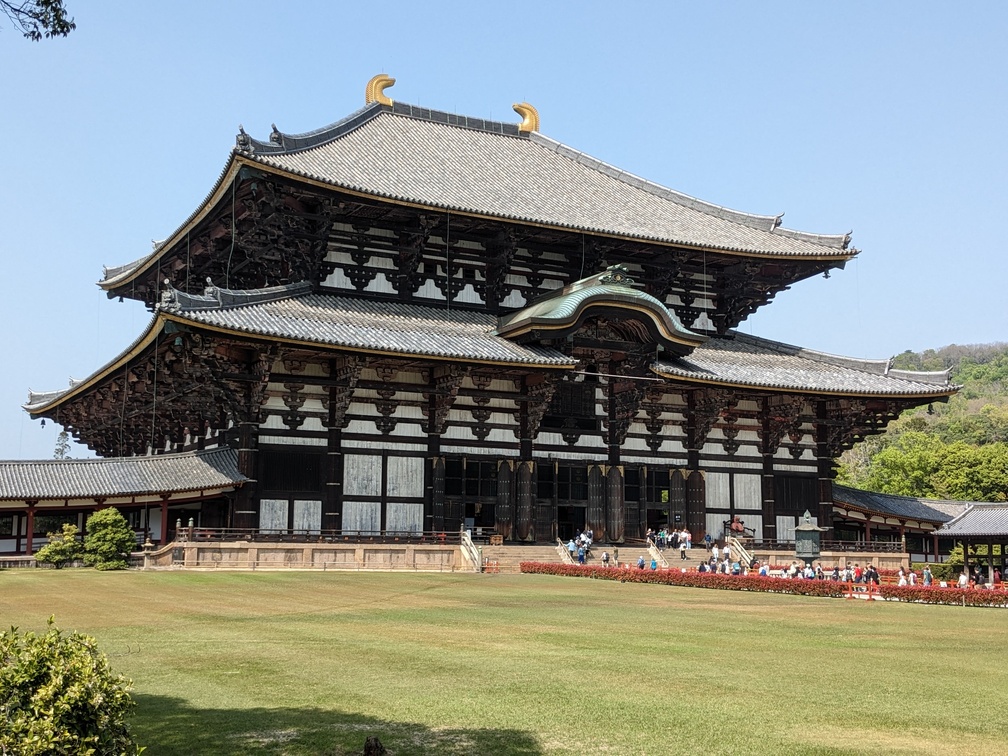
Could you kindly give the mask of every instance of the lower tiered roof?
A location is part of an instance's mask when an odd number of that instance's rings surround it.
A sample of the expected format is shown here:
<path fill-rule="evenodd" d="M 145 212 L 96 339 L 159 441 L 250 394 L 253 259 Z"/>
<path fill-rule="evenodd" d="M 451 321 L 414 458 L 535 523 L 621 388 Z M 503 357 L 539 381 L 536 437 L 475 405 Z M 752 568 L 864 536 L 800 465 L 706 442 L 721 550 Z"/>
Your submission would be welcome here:
<path fill-rule="evenodd" d="M 551 347 L 515 342 L 497 333 L 498 319 L 484 312 L 313 293 L 305 284 L 251 291 L 229 291 L 210 286 L 204 295 L 195 296 L 169 290 L 145 333 L 118 357 L 83 381 L 75 381 L 64 391 L 31 392 L 25 410 L 38 416 L 70 397 L 86 391 L 153 344 L 166 327 L 173 331 L 181 326 L 197 330 L 207 330 L 254 341 L 277 342 L 324 350 L 494 365 L 537 370 L 574 370 L 576 360 Z M 888 361 L 866 360 L 836 356 L 732 332 L 725 338 L 712 337 L 681 358 L 658 359 L 651 367 L 656 374 L 679 383 L 850 397 L 910 398 L 925 401 L 947 397 L 957 391 L 946 372 L 915 372 L 891 370 Z"/>
<path fill-rule="evenodd" d="M 865 513 L 888 515 L 898 518 L 936 524 L 946 523 L 962 513 L 970 504 L 966 502 L 913 497 L 879 493 L 841 485 L 833 485 L 834 502 Z"/>
<path fill-rule="evenodd" d="M 949 382 L 950 371 L 924 372 L 892 370 L 888 360 L 868 360 L 832 355 L 732 331 L 727 338 L 713 338 L 693 350 L 689 355 L 672 360 L 656 362 L 652 369 L 663 377 L 717 385 L 807 393 L 864 396 L 913 397 L 947 397 L 958 389 Z"/>
<path fill-rule="evenodd" d="M 59 501 L 105 499 L 161 494 L 223 491 L 241 486 L 248 479 L 238 471 L 237 453 L 233 449 L 225 447 L 211 450 L 151 456 L 80 460 L 0 461 L 0 501 Z"/>

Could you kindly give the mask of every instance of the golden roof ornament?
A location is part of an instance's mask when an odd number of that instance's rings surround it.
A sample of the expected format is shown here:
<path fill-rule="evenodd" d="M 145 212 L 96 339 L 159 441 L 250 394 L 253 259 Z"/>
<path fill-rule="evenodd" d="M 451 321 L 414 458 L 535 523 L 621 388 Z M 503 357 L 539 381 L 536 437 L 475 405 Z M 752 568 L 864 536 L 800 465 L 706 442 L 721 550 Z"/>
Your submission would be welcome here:
<path fill-rule="evenodd" d="M 513 110 L 524 118 L 518 128 L 520 133 L 539 132 L 540 120 L 538 112 L 536 108 L 530 104 L 524 103 L 517 103 L 513 105 Z"/>
<path fill-rule="evenodd" d="M 391 87 L 395 84 L 396 80 L 384 73 L 380 73 L 370 79 L 366 86 L 365 99 L 366 104 L 377 102 L 383 105 L 392 106 L 393 101 L 384 94 L 384 90 Z"/>

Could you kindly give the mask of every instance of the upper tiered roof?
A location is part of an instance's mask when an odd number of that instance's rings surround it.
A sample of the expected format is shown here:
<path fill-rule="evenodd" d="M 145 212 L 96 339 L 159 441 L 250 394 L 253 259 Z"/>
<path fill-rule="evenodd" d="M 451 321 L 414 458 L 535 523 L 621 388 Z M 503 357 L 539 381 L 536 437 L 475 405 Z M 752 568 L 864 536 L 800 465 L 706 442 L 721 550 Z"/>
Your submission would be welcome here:
<path fill-rule="evenodd" d="M 100 285 L 111 292 L 152 266 L 170 248 L 180 242 L 221 198 L 243 167 L 252 167 L 278 176 L 396 204 L 548 228 L 767 260 L 834 261 L 838 266 L 858 253 L 849 247 L 850 234 L 813 234 L 782 228 L 780 215 L 758 215 L 728 209 L 650 182 L 519 125 L 467 117 L 396 102 L 387 105 L 377 101 L 328 127 L 302 134 L 287 134 L 275 129 L 267 141 L 255 140 L 241 130 L 231 157 L 214 188 L 196 211 L 165 241 L 144 257 L 129 264 L 107 268 Z"/>

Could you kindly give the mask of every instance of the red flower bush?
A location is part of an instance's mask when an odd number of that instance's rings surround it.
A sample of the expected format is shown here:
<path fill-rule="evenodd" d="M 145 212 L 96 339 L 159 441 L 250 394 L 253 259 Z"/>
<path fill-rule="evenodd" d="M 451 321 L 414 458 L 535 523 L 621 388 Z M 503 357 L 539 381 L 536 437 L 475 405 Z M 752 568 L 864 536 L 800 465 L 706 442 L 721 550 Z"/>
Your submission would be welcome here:
<path fill-rule="evenodd" d="M 575 577 L 688 587 L 743 591 L 765 592 L 836 598 L 846 597 L 849 592 L 847 583 L 824 580 L 792 579 L 754 575 L 736 576 L 714 573 L 701 573 L 695 570 L 682 571 L 674 568 L 658 570 L 627 568 L 609 568 L 591 565 L 573 565 L 557 563 L 521 562 L 520 568 L 522 573 Z M 937 604 L 976 606 L 1008 606 L 1008 591 L 908 586 L 881 585 L 874 588 L 877 595 L 884 600 Z"/>

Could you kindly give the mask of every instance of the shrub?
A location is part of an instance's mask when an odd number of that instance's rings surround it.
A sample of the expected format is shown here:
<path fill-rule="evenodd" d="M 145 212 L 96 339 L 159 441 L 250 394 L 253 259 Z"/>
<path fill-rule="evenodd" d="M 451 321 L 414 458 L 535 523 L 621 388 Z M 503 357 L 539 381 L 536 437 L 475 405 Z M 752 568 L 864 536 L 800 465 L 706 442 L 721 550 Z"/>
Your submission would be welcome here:
<path fill-rule="evenodd" d="M 136 535 L 120 512 L 114 508 L 107 508 L 98 511 L 89 516 L 86 524 L 85 549 L 85 563 L 91 565 L 100 570 L 126 569 L 128 565 L 126 559 L 136 545 Z"/>
<path fill-rule="evenodd" d="M 83 554 L 83 546 L 78 539 L 78 528 L 72 524 L 63 524 L 61 532 L 51 532 L 47 534 L 48 542 L 35 553 L 36 563 L 51 564 L 57 569 L 61 569 L 67 563 L 80 558 Z"/>
<path fill-rule="evenodd" d="M 629 568 L 611 568 L 553 563 L 521 562 L 520 572 L 629 582 L 727 590 L 766 592 L 823 597 L 840 598 L 848 595 L 847 583 L 824 580 L 791 579 L 774 577 L 761 577 L 757 575 L 736 576 L 690 570 L 683 572 L 674 568 L 654 571 Z M 882 599 L 921 603 L 974 606 L 1008 606 L 1008 590 L 994 590 L 946 588 L 937 587 L 880 585 L 877 589 Z"/>
<path fill-rule="evenodd" d="M 49 618 L 47 631 L 40 635 L 30 632 L 20 634 L 16 627 L 0 635 L 0 753 L 39 756 L 43 754 L 137 754 L 141 752 L 127 730 L 126 718 L 135 705 L 128 692 L 131 682 L 120 676 L 113 676 L 105 655 L 99 651 L 93 638 L 77 633 L 64 635 Z"/>

